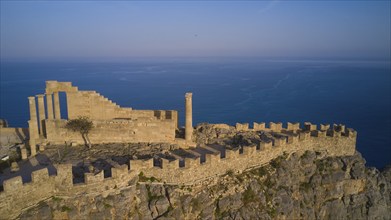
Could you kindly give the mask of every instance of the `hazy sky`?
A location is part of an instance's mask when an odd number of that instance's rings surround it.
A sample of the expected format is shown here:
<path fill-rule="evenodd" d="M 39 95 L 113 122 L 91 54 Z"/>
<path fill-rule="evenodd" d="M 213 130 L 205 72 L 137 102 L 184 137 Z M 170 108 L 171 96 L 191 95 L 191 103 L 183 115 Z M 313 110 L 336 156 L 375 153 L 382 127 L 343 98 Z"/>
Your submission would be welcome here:
<path fill-rule="evenodd" d="M 236 1 L 195 1 L 185 2 L 173 1 L 149 2 L 105 1 L 40 1 L 1 1 L 1 59 L 31 59 L 35 60 L 56 59 L 118 59 L 149 56 L 237 56 L 286 57 L 323 57 L 385 59 L 390 59 L 390 1 Z"/>

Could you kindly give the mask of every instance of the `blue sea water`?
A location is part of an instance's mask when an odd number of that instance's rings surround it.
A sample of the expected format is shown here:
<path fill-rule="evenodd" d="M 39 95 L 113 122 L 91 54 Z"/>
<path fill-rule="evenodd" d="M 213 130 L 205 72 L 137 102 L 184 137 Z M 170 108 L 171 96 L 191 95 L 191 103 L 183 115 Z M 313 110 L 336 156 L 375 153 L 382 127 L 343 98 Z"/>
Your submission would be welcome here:
<path fill-rule="evenodd" d="M 8 119 L 9 125 L 27 127 L 29 113 L 27 96 L 43 94 L 46 80 L 70 81 L 81 90 L 95 90 L 122 106 L 138 109 L 172 109 L 179 110 L 181 125 L 184 120 L 184 94 L 189 91 L 193 92 L 193 124 L 204 122 L 217 123 L 227 123 L 233 125 L 237 122 L 302 122 L 309 121 L 315 123 L 342 123 L 358 131 L 357 149 L 363 154 L 369 166 L 383 167 L 391 162 L 391 151 L 390 62 L 362 61 L 283 60 L 253 60 L 240 59 L 236 60 L 218 59 L 166 59 L 164 60 L 138 60 L 127 62 L 86 62 L 82 63 L 68 62 L 1 62 L 0 87 L 1 97 L 0 118 Z M 60 96 L 63 118 L 66 114 L 65 95 Z"/>

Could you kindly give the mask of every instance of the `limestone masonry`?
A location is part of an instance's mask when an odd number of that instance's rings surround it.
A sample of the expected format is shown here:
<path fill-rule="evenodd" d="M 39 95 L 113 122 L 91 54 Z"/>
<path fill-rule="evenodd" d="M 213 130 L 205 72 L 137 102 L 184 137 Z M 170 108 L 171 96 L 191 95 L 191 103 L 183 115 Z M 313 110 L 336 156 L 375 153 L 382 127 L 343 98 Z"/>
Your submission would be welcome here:
<path fill-rule="evenodd" d="M 139 176 L 152 177 L 165 184 L 191 184 L 225 174 L 230 171 L 239 172 L 265 165 L 273 159 L 285 153 L 302 152 L 309 150 L 323 152 L 330 156 L 340 156 L 353 155 L 355 151 L 357 132 L 350 128 L 346 128 L 342 125 L 332 125 L 322 124 L 318 126 L 307 122 L 302 126 L 298 123 L 289 123 L 285 126 L 280 123 L 254 123 L 251 129 L 248 124 L 237 123 L 235 127 L 223 124 L 213 125 L 215 129 L 232 129 L 237 133 L 253 132 L 263 137 L 260 143 L 232 148 L 223 145 L 195 144 L 194 132 L 192 122 L 192 93 L 186 93 L 185 98 L 186 116 L 184 137 L 175 137 L 178 129 L 178 112 L 174 110 L 135 110 L 131 108 L 122 108 L 94 91 L 80 91 L 69 82 L 47 81 L 45 94 L 29 98 L 30 111 L 29 130 L 30 157 L 34 157 L 37 153 L 37 145 L 41 151 L 46 144 L 83 143 L 81 136 L 64 128 L 67 120 L 61 118 L 59 98 L 58 92 L 65 92 L 67 100 L 68 119 L 74 119 L 80 116 L 88 116 L 93 122 L 95 127 L 91 130 L 90 137 L 92 144 L 102 143 L 157 142 L 180 144 L 182 153 L 172 152 L 158 155 L 152 158 L 131 160 L 126 164 L 112 166 L 111 171 L 111 177 L 104 178 L 104 170 L 92 171 L 84 174 L 84 182 L 75 184 L 73 180 L 72 164 L 55 164 L 56 173 L 50 176 L 47 168 L 33 171 L 31 175 L 31 182 L 23 183 L 22 177 L 18 176 L 3 181 L 3 189 L 0 193 L 0 217 L 15 218 L 20 211 L 50 197 L 57 196 L 72 196 L 82 194 L 107 193 L 120 188 L 128 187 L 132 179 Z M 22 152 L 27 157 L 27 149 L 23 147 Z M 46 109 L 44 100 L 46 96 Z"/>

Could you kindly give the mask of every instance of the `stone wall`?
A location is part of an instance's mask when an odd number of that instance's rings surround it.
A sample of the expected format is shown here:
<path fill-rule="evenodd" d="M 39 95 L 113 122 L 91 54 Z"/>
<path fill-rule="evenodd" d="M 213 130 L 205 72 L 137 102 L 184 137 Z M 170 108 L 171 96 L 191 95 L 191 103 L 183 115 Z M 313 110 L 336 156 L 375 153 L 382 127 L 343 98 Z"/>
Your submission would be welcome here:
<path fill-rule="evenodd" d="M 16 218 L 22 209 L 36 204 L 40 201 L 47 199 L 53 196 L 72 196 L 84 193 L 98 193 L 124 187 L 128 185 L 128 180 L 136 176 L 136 172 L 129 172 L 127 165 L 112 168 L 112 177 L 103 179 L 103 172 L 95 174 L 93 173 L 85 173 L 85 183 L 72 184 L 72 164 L 61 164 L 56 167 L 57 171 L 57 175 L 49 176 L 47 168 L 35 171 L 31 174 L 32 181 L 28 183 L 22 183 L 22 178 L 18 176 L 3 182 L 4 191 L 0 193 L 0 216 L 5 219 Z"/>
<path fill-rule="evenodd" d="M 322 126 L 328 130 L 313 130 L 316 126 L 307 126 L 302 130 L 294 126 L 292 130 L 283 127 L 278 136 L 271 137 L 270 140 L 262 142 L 258 145 L 248 146 L 243 147 L 242 151 L 238 149 L 234 150 L 224 149 L 220 151 L 213 151 L 205 156 L 205 161 L 201 163 L 201 159 L 184 158 L 184 166 L 180 166 L 180 161 L 176 159 L 160 159 L 160 166 L 154 166 L 154 159 L 142 160 L 130 160 L 129 166 L 125 165 L 112 168 L 112 177 L 104 178 L 103 171 L 96 173 L 85 173 L 85 183 L 72 184 L 72 164 L 57 165 L 57 174 L 49 177 L 47 168 L 32 172 L 32 182 L 23 184 L 20 176 L 5 180 L 3 184 L 4 191 L 0 193 L 0 216 L 6 218 L 13 218 L 23 209 L 52 196 L 73 196 L 85 193 L 101 193 L 127 186 L 129 181 L 143 172 L 146 177 L 154 177 L 167 184 L 191 184 L 209 178 L 225 174 L 229 171 L 239 172 L 266 164 L 285 152 L 290 153 L 311 150 L 324 152 L 331 156 L 346 156 L 355 154 L 356 132 L 352 129 L 345 129 L 344 125 L 326 126 Z M 239 126 L 240 131 L 247 128 Z"/>
<path fill-rule="evenodd" d="M 20 128 L 4 127 L 0 127 L 0 146 L 4 146 L 16 144 L 20 143 L 24 143 L 24 142 L 28 136 L 28 129 L 26 128 Z"/>
<path fill-rule="evenodd" d="M 153 117 L 149 118 L 140 118 L 136 120 L 125 119 L 105 120 L 93 120 L 94 126 L 89 135 L 89 138 L 92 144 L 103 143 L 115 143 L 138 142 L 172 142 L 175 138 L 176 121 L 168 119 L 161 120 Z M 47 141 L 51 143 L 59 143 L 69 142 L 84 143 L 80 134 L 69 130 L 65 128 L 67 120 L 49 120 L 45 120 L 46 136 Z"/>
<path fill-rule="evenodd" d="M 147 176 L 152 176 L 165 182 L 174 184 L 181 183 L 190 183 L 209 177 L 225 174 L 229 170 L 241 172 L 250 168 L 264 165 L 285 152 L 290 153 L 309 150 L 326 152 L 328 156 L 341 156 L 352 155 L 355 153 L 356 139 L 356 132 L 351 129 L 347 129 L 341 130 L 341 125 L 335 125 L 332 129 L 324 130 L 287 130 L 277 125 L 280 123 L 270 123 L 278 126 L 273 128 L 281 131 L 278 135 L 271 137 L 269 141 L 262 142 L 258 145 L 243 147 L 243 151 L 225 149 L 225 150 L 206 155 L 206 161 L 201 164 L 201 158 L 192 159 L 186 157 L 183 168 L 179 166 L 179 160 L 172 160 L 162 159 L 160 167 L 153 166 L 151 160 L 141 161 L 130 161 L 130 168 L 141 171 Z M 241 124 L 237 126 L 239 131 L 245 130 L 247 124 Z"/>

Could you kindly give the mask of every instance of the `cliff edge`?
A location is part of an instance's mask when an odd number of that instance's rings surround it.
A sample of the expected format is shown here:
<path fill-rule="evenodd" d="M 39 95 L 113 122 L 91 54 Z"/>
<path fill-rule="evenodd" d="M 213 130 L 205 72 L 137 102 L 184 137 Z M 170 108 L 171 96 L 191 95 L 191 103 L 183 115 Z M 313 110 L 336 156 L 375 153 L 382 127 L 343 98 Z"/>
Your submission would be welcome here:
<path fill-rule="evenodd" d="M 358 152 L 354 156 L 334 157 L 327 157 L 314 151 L 307 151 L 303 154 L 283 155 L 272 161 L 269 165 L 241 173 L 228 172 L 222 177 L 193 185 L 166 185 L 141 176 L 132 180 L 135 186 L 120 190 L 116 194 L 79 196 L 74 198 L 64 197 L 53 197 L 49 200 L 40 202 L 37 206 L 25 211 L 20 215 L 20 219 L 32 219 L 36 218 L 45 219 L 58 218 L 81 219 L 109 219 L 113 217 L 123 219 L 270 219 L 390 219 L 391 207 L 391 167 L 387 168 L 381 172 L 374 168 L 365 168 L 365 161 Z"/>

